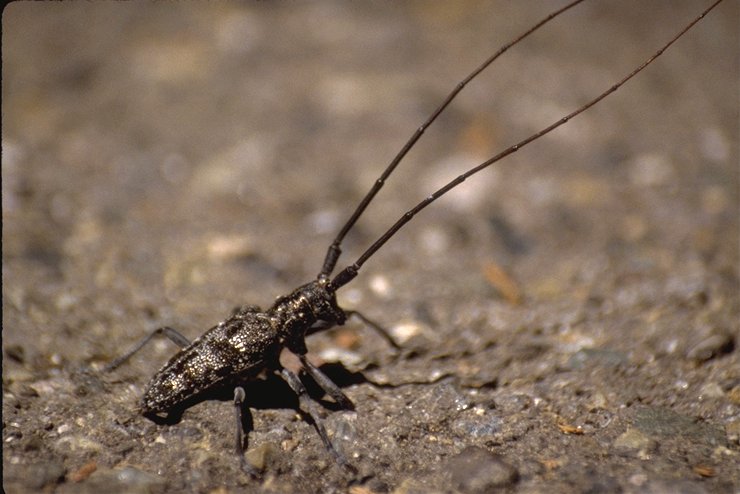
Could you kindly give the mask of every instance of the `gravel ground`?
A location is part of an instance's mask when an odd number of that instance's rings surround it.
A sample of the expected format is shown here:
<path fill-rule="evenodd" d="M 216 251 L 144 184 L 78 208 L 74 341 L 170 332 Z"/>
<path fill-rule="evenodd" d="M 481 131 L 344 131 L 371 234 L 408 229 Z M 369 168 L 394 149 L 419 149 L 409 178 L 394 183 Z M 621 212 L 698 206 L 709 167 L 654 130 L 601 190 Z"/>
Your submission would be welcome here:
<path fill-rule="evenodd" d="M 358 322 L 310 337 L 310 354 L 356 404 L 356 412 L 339 412 L 324 398 L 325 427 L 359 473 L 351 474 L 335 464 L 311 426 L 296 413 L 297 401 L 285 384 L 269 376 L 246 387 L 253 418 L 249 461 L 264 471 L 260 481 L 241 474 L 234 456 L 231 390 L 190 407 L 176 425 L 157 425 L 136 412 L 146 381 L 176 350 L 167 340 L 154 343 L 113 373 L 98 370 L 156 327 L 169 324 L 193 339 L 244 302 L 263 306 L 316 275 L 331 237 L 391 157 L 455 83 L 503 43 L 547 14 L 553 2 L 83 3 L 13 3 L 3 13 L 3 461 L 5 492 L 341 492 L 360 493 L 483 492 L 740 492 L 740 388 L 738 236 L 738 2 L 728 0 L 634 81 L 582 116 L 467 183 L 422 213 L 366 264 L 357 279 L 339 292 L 340 303 L 381 323 L 404 348 L 399 352 Z M 461 95 L 418 144 L 347 239 L 340 267 L 353 261 L 395 218 L 448 179 L 564 115 L 626 74 L 694 16 L 707 1 L 595 1 L 579 6 L 506 55 Z"/>

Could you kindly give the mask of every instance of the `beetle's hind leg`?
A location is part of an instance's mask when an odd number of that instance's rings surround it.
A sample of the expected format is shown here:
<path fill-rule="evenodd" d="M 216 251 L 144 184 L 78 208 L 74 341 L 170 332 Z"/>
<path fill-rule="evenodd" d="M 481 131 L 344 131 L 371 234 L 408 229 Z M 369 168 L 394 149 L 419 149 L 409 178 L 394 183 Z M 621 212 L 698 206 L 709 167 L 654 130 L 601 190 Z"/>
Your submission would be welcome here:
<path fill-rule="evenodd" d="M 251 429 L 252 419 L 251 413 L 244 403 L 245 397 L 245 391 L 241 386 L 237 386 L 234 390 L 234 402 L 236 422 L 235 452 L 238 458 L 242 470 L 253 478 L 259 478 L 258 470 L 248 462 L 244 454 L 247 447 L 248 430 Z"/>
<path fill-rule="evenodd" d="M 301 411 L 308 414 L 317 432 L 325 446 L 341 466 L 353 473 L 357 473 L 357 471 L 340 452 L 336 450 L 329 437 L 321 421 L 317 411 L 317 405 L 309 396 L 305 387 L 296 374 L 286 368 L 280 370 L 281 375 L 299 398 L 299 404 Z M 329 379 L 321 374 L 324 378 Z"/>
<path fill-rule="evenodd" d="M 184 348 L 190 345 L 190 341 L 178 331 L 169 327 L 162 327 L 153 331 L 139 342 L 127 352 L 110 363 L 103 368 L 103 372 L 108 372 L 114 370 L 127 361 L 135 354 L 139 351 L 156 336 L 161 335 L 165 336 L 181 348 Z"/>

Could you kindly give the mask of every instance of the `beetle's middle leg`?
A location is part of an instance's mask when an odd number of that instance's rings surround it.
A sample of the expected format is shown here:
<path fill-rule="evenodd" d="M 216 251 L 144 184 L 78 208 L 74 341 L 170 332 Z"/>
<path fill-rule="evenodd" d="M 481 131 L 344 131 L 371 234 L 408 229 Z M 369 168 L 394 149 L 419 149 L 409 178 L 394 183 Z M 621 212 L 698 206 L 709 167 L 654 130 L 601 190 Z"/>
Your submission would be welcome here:
<path fill-rule="evenodd" d="M 246 459 L 244 453 L 247 446 L 247 434 L 244 427 L 245 419 L 251 424 L 252 420 L 251 413 L 244 403 L 245 395 L 245 391 L 241 386 L 237 386 L 234 390 L 234 402 L 236 421 L 236 431 L 235 452 L 239 460 L 242 470 L 252 477 L 256 478 L 260 475 L 255 468 Z"/>
<path fill-rule="evenodd" d="M 309 396 L 305 387 L 296 374 L 286 368 L 282 368 L 279 372 L 299 398 L 299 405 L 301 410 L 308 414 L 317 432 L 325 446 L 335 458 L 339 464 L 356 474 L 356 469 L 350 464 L 344 456 L 335 449 L 321 421 L 316 409 L 316 404 Z"/>
<path fill-rule="evenodd" d="M 302 369 L 309 374 L 314 381 L 342 408 L 346 410 L 354 410 L 355 408 L 353 403 L 346 395 L 333 381 L 310 362 L 305 354 L 298 356 L 302 365 Z"/>

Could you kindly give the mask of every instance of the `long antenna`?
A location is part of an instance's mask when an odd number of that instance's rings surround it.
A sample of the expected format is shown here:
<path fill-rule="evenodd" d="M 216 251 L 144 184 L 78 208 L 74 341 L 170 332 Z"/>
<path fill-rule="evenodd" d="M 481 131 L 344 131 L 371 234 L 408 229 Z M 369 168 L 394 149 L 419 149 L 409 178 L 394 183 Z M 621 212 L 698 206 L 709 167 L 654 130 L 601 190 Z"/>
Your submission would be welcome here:
<path fill-rule="evenodd" d="M 567 10 L 582 2 L 584 0 L 576 0 L 550 14 L 525 32 L 503 46 L 460 82 L 456 85 L 443 102 L 419 128 L 413 134 L 377 180 L 337 235 L 328 249 L 319 278 L 326 278 L 332 273 L 341 253 L 341 243 L 346 235 L 353 226 L 382 187 L 388 177 L 419 139 L 425 131 L 445 109 L 463 88 L 473 79 L 490 65 L 495 60 L 510 48 L 534 32 L 543 25 Z"/>
<path fill-rule="evenodd" d="M 468 178 L 502 159 L 564 124 L 574 117 L 587 110 L 618 89 L 650 64 L 690 29 L 703 18 L 723 0 L 717 0 L 651 56 L 639 66 L 622 79 L 593 99 L 577 109 L 536 133 L 509 147 L 500 153 L 467 171 L 437 190 L 403 215 L 353 263 L 339 272 L 327 286 L 328 290 L 335 291 L 353 279 L 357 274 L 362 265 L 390 239 L 401 228 L 418 213 L 440 197 L 459 185 Z"/>

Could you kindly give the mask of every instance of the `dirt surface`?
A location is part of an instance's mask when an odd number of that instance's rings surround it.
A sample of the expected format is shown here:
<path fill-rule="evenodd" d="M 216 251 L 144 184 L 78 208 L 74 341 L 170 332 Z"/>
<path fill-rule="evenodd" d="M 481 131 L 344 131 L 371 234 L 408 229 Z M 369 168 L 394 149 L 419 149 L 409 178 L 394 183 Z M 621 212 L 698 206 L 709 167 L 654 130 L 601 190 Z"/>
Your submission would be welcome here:
<path fill-rule="evenodd" d="M 298 416 L 288 386 L 271 377 L 246 388 L 253 416 L 249 461 L 264 471 L 260 481 L 245 477 L 233 455 L 233 391 L 190 407 L 176 425 L 157 425 L 136 412 L 146 381 L 177 349 L 166 340 L 151 345 L 118 370 L 103 375 L 98 370 L 155 328 L 169 324 L 193 339 L 244 303 L 270 306 L 274 298 L 315 277 L 332 236 L 393 155 L 454 84 L 497 47 L 547 14 L 553 2 L 13 3 L 3 14 L 3 462 L 6 493 L 27 492 L 399 492 L 739 492 L 740 482 L 740 382 L 738 252 L 738 3 L 728 0 L 634 81 L 582 116 L 463 185 L 421 214 L 365 265 L 357 279 L 339 292 L 340 303 L 383 324 L 404 348 L 400 354 L 359 322 L 309 338 L 310 354 L 356 404 L 356 412 L 336 411 L 324 397 L 325 424 L 335 444 L 358 470 L 356 475 L 337 467 L 310 424 Z M 352 261 L 404 211 L 457 174 L 550 123 L 614 83 L 667 40 L 708 2 L 594 1 L 578 7 L 511 51 L 461 95 L 415 148 L 347 239 L 340 268 Z"/>

